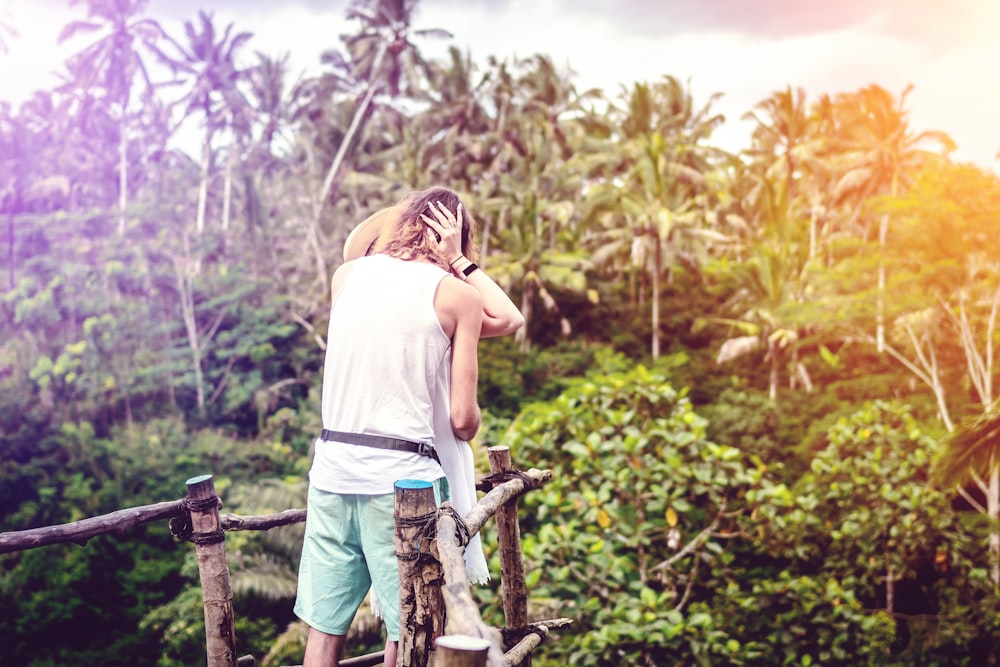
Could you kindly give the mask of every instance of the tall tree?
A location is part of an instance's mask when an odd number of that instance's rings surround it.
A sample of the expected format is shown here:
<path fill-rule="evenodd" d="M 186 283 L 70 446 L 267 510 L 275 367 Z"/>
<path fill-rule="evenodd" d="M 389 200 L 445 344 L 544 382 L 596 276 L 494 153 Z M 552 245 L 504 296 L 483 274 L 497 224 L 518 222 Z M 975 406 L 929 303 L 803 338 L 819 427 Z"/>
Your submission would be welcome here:
<path fill-rule="evenodd" d="M 889 301 L 895 305 L 918 301 L 909 292 L 923 296 L 924 309 L 896 316 L 896 326 L 908 325 L 911 337 L 924 345 L 912 345 L 911 360 L 887 340 L 887 351 L 909 368 L 918 366 L 918 376 L 934 389 L 948 434 L 939 466 L 944 480 L 954 484 L 967 503 L 988 518 L 990 572 L 994 585 L 1000 585 L 1000 443 L 994 438 L 998 411 L 996 360 L 1000 355 L 1000 241 L 993 231 L 995 211 L 1000 204 L 1000 179 L 969 165 L 941 165 L 921 173 L 908 196 L 897 202 L 881 202 L 884 207 L 895 203 L 892 210 L 904 240 L 889 244 L 887 256 L 894 273 L 908 270 L 907 280 L 890 282 Z M 954 426 L 948 411 L 965 416 Z"/>
<path fill-rule="evenodd" d="M 410 36 L 450 38 L 452 34 L 442 29 L 412 29 L 412 16 L 418 0 L 355 0 L 347 12 L 347 19 L 359 22 L 359 33 L 341 36 L 347 50 L 347 59 L 331 53 L 331 61 L 348 87 L 347 93 L 353 97 L 353 115 L 326 173 L 314 205 L 314 217 L 318 222 L 326 205 L 337 200 L 344 162 L 371 116 L 376 95 L 385 93 L 391 100 L 403 94 L 419 96 L 419 84 L 426 77 L 429 67 Z M 334 233 L 333 246 L 340 247 L 347 234 L 346 226 L 341 225 Z M 324 274 L 321 282 L 327 283 Z"/>
<path fill-rule="evenodd" d="M 822 158 L 824 139 L 818 129 L 817 116 L 807 107 L 804 89 L 789 87 L 764 99 L 742 118 L 756 122 L 751 138 L 751 146 L 746 152 L 749 171 L 761 175 L 750 183 L 749 195 L 767 181 L 783 190 L 789 209 L 788 222 L 809 218 L 809 257 L 813 258 L 818 254 L 820 239 L 820 223 L 824 207 L 822 201 L 828 170 Z"/>
<path fill-rule="evenodd" d="M 701 109 L 696 108 L 691 94 L 676 77 L 666 76 L 654 84 L 636 83 L 620 97 L 621 106 L 612 108 L 612 132 L 605 157 L 607 163 L 604 173 L 610 177 L 606 184 L 595 188 L 596 197 L 616 200 L 619 211 L 627 226 L 628 236 L 621 236 L 617 221 L 613 216 L 611 233 L 630 247 L 630 261 L 648 271 L 651 285 L 651 313 L 650 352 L 654 360 L 660 356 L 660 303 L 661 281 L 665 272 L 693 241 L 702 236 L 716 206 L 711 200 L 722 191 L 712 185 L 713 171 L 727 158 L 722 151 L 706 143 L 723 119 L 711 111 L 716 95 Z"/>
<path fill-rule="evenodd" d="M 87 4 L 88 20 L 71 22 L 60 32 L 59 41 L 63 42 L 79 34 L 94 33 L 104 30 L 105 34 L 83 50 L 71 57 L 67 64 L 70 79 L 65 87 L 92 91 L 99 88 L 99 93 L 115 108 L 118 122 L 118 178 L 119 234 L 125 234 L 125 212 L 128 201 L 128 122 L 135 78 L 140 74 L 145 96 L 150 96 L 155 88 L 144 59 L 143 50 L 155 51 L 157 42 L 167 36 L 156 20 L 139 17 L 149 0 L 71 0 L 71 5 Z"/>
<path fill-rule="evenodd" d="M 539 55 L 516 62 L 510 70 L 504 63 L 495 64 L 492 94 L 499 108 L 494 128 L 484 137 L 491 142 L 487 173 L 478 182 L 479 209 L 488 227 L 483 230 L 484 246 L 496 239 L 498 251 L 487 257 L 490 269 L 507 288 L 520 293 L 521 311 L 526 323 L 514 336 L 524 352 L 531 348 L 535 309 L 539 304 L 559 317 L 561 331 L 565 336 L 570 330 L 570 322 L 559 309 L 557 291 L 587 293 L 585 269 L 591 264 L 578 243 L 580 235 L 578 201 L 581 184 L 580 175 L 566 166 L 578 147 L 574 116 L 593 91 L 577 92 L 568 73 L 560 72 L 546 55 Z"/>
<path fill-rule="evenodd" d="M 201 114 L 204 130 L 202 145 L 200 182 L 196 218 L 196 230 L 199 234 L 205 229 L 209 186 L 212 175 L 213 151 L 213 140 L 217 132 L 228 130 L 233 133 L 244 131 L 247 126 L 248 104 L 239 86 L 247 72 L 237 64 L 238 51 L 253 37 L 249 32 L 234 32 L 232 22 L 219 34 L 213 22 L 213 14 L 200 11 L 197 23 L 186 21 L 184 25 L 187 44 L 183 45 L 173 41 L 177 54 L 164 56 L 165 62 L 175 70 L 189 77 L 188 89 L 181 101 L 185 108 L 185 115 Z M 230 154 L 236 149 L 230 136 Z M 224 208 L 228 210 L 229 202 L 225 201 Z"/>
<path fill-rule="evenodd" d="M 412 177 L 415 182 L 442 182 L 461 184 L 460 189 L 474 190 L 498 152 L 501 138 L 494 132 L 494 118 L 486 106 L 492 81 L 490 72 L 480 74 L 470 54 L 451 46 L 446 62 L 435 63 L 431 71 L 427 94 L 432 99 L 427 109 L 413 120 L 419 124 L 419 132 L 411 133 Z"/>
<path fill-rule="evenodd" d="M 905 103 L 912 86 L 907 86 L 897 101 L 891 93 L 874 84 L 853 93 L 840 94 L 833 102 L 833 115 L 839 126 L 833 146 L 842 173 L 833 195 L 850 203 L 855 215 L 860 213 L 865 202 L 875 195 L 899 196 L 919 169 L 935 156 L 926 146 L 936 147 L 939 151 L 948 152 L 954 149 L 954 143 L 945 133 L 934 131 L 914 133 L 909 128 Z M 880 354 L 885 350 L 885 312 L 884 295 L 886 279 L 885 265 L 880 260 L 877 271 L 876 347 Z M 884 212 L 878 219 L 878 244 L 880 253 L 884 250 L 889 230 L 890 216 Z"/>

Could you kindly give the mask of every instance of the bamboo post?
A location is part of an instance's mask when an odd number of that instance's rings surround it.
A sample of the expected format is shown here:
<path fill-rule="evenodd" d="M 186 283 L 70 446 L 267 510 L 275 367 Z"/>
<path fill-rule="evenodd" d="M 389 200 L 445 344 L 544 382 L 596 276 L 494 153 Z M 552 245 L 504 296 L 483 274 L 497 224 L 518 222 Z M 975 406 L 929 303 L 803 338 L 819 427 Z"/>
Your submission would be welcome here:
<path fill-rule="evenodd" d="M 212 475 L 203 475 L 187 480 L 188 495 L 185 502 L 190 512 L 192 528 L 191 540 L 195 545 L 203 596 L 206 637 L 207 667 L 236 667 L 237 661 L 235 646 L 234 615 L 230 579 L 225 547 L 225 535 L 221 526 L 219 511 L 220 501 L 216 494 Z"/>
<path fill-rule="evenodd" d="M 396 663 L 400 667 L 426 667 L 430 665 L 435 639 L 444 632 L 444 604 L 441 589 L 443 579 L 441 567 L 432 549 L 437 513 L 432 483 L 418 480 L 400 480 L 395 483 L 395 542 L 398 559 L 400 584 L 400 633 Z"/>
<path fill-rule="evenodd" d="M 438 638 L 435 642 L 437 648 L 436 667 L 486 667 L 488 651 L 491 645 L 489 641 L 482 638 L 459 635 L 445 635 Z"/>
<path fill-rule="evenodd" d="M 521 550 L 516 497 L 498 507 L 495 515 L 500 553 L 502 601 L 505 618 L 505 630 L 516 637 L 527 629 L 527 591 Z M 488 452 L 491 475 L 501 475 L 513 469 L 509 447 L 489 447 Z M 531 667 L 531 658 L 529 654 L 517 667 Z"/>

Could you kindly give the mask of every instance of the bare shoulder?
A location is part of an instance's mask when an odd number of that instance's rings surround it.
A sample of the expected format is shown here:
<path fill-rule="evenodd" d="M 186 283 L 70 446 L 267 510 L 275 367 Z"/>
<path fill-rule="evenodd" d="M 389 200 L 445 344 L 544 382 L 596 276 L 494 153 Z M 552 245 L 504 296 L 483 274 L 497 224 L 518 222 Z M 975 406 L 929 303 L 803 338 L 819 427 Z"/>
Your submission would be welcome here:
<path fill-rule="evenodd" d="M 481 310 L 483 306 L 483 298 L 480 292 L 472 286 L 461 280 L 453 276 L 448 276 L 441 281 L 439 293 L 443 300 L 450 305 L 459 308 L 472 308 Z"/>

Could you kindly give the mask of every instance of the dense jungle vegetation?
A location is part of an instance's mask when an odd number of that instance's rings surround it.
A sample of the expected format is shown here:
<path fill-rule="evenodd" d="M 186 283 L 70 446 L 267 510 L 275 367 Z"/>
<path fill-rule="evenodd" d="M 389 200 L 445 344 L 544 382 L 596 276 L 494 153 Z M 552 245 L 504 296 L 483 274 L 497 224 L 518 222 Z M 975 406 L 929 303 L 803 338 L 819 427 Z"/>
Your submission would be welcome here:
<path fill-rule="evenodd" d="M 481 401 L 487 416 L 475 448 L 509 444 L 517 467 L 550 468 L 555 480 L 522 501 L 522 531 L 533 617 L 573 617 L 535 656 L 536 665 L 996 665 L 1000 659 L 1000 418 L 995 390 L 1000 300 L 1000 183 L 994 173 L 949 159 L 949 137 L 908 125 L 905 94 L 874 86 L 812 98 L 790 85 L 748 110 L 756 126 L 749 146 L 737 155 L 713 146 L 713 133 L 726 121 L 670 74 L 610 91 L 582 90 L 545 55 L 481 61 L 454 49 L 441 61 L 421 58 L 423 41 L 442 32 L 411 24 L 416 0 L 356 0 L 314 77 L 294 81 L 285 56 L 255 52 L 253 36 L 201 12 L 174 36 L 145 14 L 144 0 L 87 0 L 62 36 L 80 49 L 65 63 L 64 84 L 19 104 L 0 103 L 0 226 L 3 242 L 0 306 L 0 531 L 53 525 L 184 496 L 186 478 L 211 472 L 228 512 L 250 515 L 304 506 L 311 443 L 319 429 L 318 402 L 330 279 L 351 226 L 410 190 L 440 183 L 458 189 L 478 220 L 481 264 L 519 303 L 528 324 L 516 337 L 481 342 Z M 203 620 L 194 549 L 173 539 L 164 522 L 75 545 L 0 555 L 0 665 L 198 665 L 204 661 Z M 292 615 L 300 526 L 226 538 L 236 596 L 237 647 L 268 667 L 301 661 L 305 631 Z M 174 145 L 180 121 L 200 126 L 201 150 L 192 157 Z M 378 647 L 378 631 L 363 611 L 354 648 Z M 499 615 L 495 583 L 476 592 L 488 621 Z M 485 535 L 495 579 L 500 578 L 494 538 Z"/>

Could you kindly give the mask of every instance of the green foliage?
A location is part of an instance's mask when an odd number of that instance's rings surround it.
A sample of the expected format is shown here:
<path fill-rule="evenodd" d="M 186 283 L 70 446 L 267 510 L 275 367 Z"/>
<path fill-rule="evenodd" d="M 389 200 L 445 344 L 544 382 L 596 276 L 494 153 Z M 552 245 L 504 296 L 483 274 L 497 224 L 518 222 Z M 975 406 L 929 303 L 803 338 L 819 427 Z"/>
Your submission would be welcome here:
<path fill-rule="evenodd" d="M 0 579 L 0 633 L 9 640 L 4 649 L 3 664 L 46 667 L 77 661 L 81 664 L 103 664 L 114 665 L 149 664 L 149 646 L 155 643 L 155 636 L 140 626 L 140 620 L 148 609 L 172 598 L 180 589 L 181 579 L 178 573 L 181 557 L 163 526 L 131 530 L 127 541 L 107 535 L 90 541 L 85 548 L 73 545 L 44 547 L 35 551 L 2 556 L 3 575 Z"/>
<path fill-rule="evenodd" d="M 814 664 L 848 665 L 878 659 L 877 664 L 911 664 L 917 654 L 935 664 L 963 664 L 950 661 L 963 654 L 959 644 L 953 644 L 954 620 L 960 618 L 966 606 L 986 592 L 976 581 L 972 535 L 951 507 L 950 497 L 929 483 L 930 459 L 937 445 L 920 428 L 903 406 L 878 401 L 833 425 L 827 433 L 827 446 L 815 456 L 808 471 L 791 487 L 778 486 L 764 490 L 768 500 L 759 497 L 763 522 L 755 545 L 774 560 L 766 577 L 754 584 L 748 598 L 754 607 L 739 617 L 749 637 L 768 636 L 769 643 L 791 656 L 809 655 Z M 772 616 L 808 624 L 799 630 L 769 621 Z M 938 624 L 931 626 L 922 619 L 932 613 Z"/>
<path fill-rule="evenodd" d="M 726 387 L 714 402 L 698 410 L 707 419 L 706 436 L 712 441 L 726 444 L 758 457 L 766 463 L 784 462 L 790 457 L 790 452 L 776 439 L 782 412 L 761 392 L 742 391 Z"/>
<path fill-rule="evenodd" d="M 746 590 L 730 590 L 726 604 L 714 612 L 724 614 L 736 637 L 743 639 L 755 653 L 753 665 L 821 665 L 835 667 L 852 667 L 858 665 L 889 665 L 889 648 L 896 634 L 896 622 L 890 614 L 881 611 L 872 613 L 857 600 L 849 583 L 830 576 L 796 575 L 786 570 L 773 577 L 741 577 L 747 584 Z"/>
<path fill-rule="evenodd" d="M 590 344 L 582 341 L 565 341 L 527 353 L 520 351 L 512 337 L 481 341 L 480 348 L 479 399 L 481 404 L 497 416 L 513 418 L 525 403 L 535 400 L 546 400 L 555 396 L 564 388 L 567 379 L 581 375 L 595 363 L 595 358 L 607 351 L 603 346 Z"/>
<path fill-rule="evenodd" d="M 205 661 L 205 639 L 204 606 L 201 589 L 198 583 L 198 565 L 194 550 L 188 546 L 183 556 L 178 555 L 176 559 L 184 564 L 181 570 L 184 581 L 183 589 L 164 604 L 147 606 L 139 628 L 147 637 L 146 641 L 156 646 L 155 653 L 158 657 L 155 663 L 158 667 L 171 667 L 178 665 L 199 664 Z M 240 594 L 234 591 L 235 628 L 237 655 L 264 656 L 281 630 L 294 620 L 289 603 L 278 604 L 253 595 Z M 227 539 L 227 552 L 233 561 L 233 553 L 239 554 L 239 547 Z"/>
<path fill-rule="evenodd" d="M 163 664 L 190 664 L 204 658 L 204 619 L 198 587 L 189 585 L 198 578 L 192 547 L 173 542 L 164 523 L 131 529 L 123 536 L 106 536 L 92 540 L 85 548 L 53 546 L 3 557 L 4 574 L 0 581 L 0 632 L 19 639 L 5 652 L 15 664 L 32 667 L 60 664 L 76 656 L 86 664 L 148 664 L 151 647 L 162 643 L 165 656 L 175 656 Z M 5 527 L 29 527 L 75 521 L 129 507 L 178 498 L 184 494 L 184 480 L 199 474 L 215 473 L 217 491 L 225 498 L 233 480 L 286 475 L 295 468 L 285 452 L 264 441 L 248 442 L 211 431 L 190 432 L 179 418 L 167 418 L 115 433 L 113 439 L 96 438 L 92 425 L 63 424 L 52 459 L 31 458 L 27 467 L 3 478 L 8 499 L 19 501 L 6 516 Z M 248 599 L 245 616 L 237 615 L 238 627 L 246 629 L 246 641 L 263 654 L 274 623 L 260 625 L 263 618 L 288 622 L 288 610 Z M 104 654 L 110 645 L 116 649 L 114 660 Z M 50 636 L 64 637 L 64 642 L 46 642 Z M 159 615 L 150 611 L 162 605 L 167 609 Z M 191 561 L 184 572 L 180 570 L 187 557 Z"/>
<path fill-rule="evenodd" d="M 753 465 L 739 450 L 707 441 L 704 420 L 693 412 L 684 392 L 675 390 L 663 376 L 639 366 L 627 371 L 596 372 L 573 382 L 555 400 L 529 405 L 511 426 L 503 440 L 520 459 L 553 471 L 553 481 L 525 499 L 522 542 L 533 596 L 560 601 L 561 612 L 575 617 L 573 642 L 560 642 L 545 650 L 543 664 L 612 665 L 668 657 L 686 664 L 718 664 L 724 659 L 738 665 L 752 654 L 729 636 L 703 605 L 725 587 L 734 557 L 730 541 L 751 509 L 745 499 L 747 492 L 763 483 L 763 465 Z"/>

